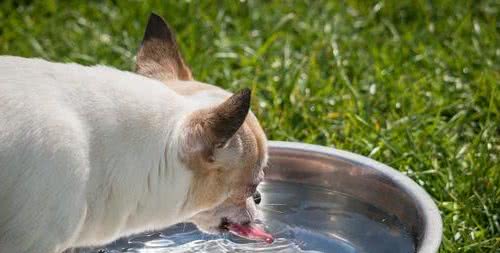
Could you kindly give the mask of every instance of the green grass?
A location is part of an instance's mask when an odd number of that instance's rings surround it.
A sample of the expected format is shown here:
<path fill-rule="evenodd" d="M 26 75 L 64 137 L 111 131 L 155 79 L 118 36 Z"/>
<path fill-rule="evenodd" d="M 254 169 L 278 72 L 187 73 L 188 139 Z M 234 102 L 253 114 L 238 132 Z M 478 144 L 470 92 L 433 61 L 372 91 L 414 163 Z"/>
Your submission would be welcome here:
<path fill-rule="evenodd" d="M 0 53 L 69 62 L 74 61 L 87 65 L 104 64 L 131 70 L 149 12 L 154 11 L 166 18 L 176 30 L 185 57 L 197 79 L 233 90 L 250 86 L 254 92 L 253 108 L 271 139 L 297 141 L 333 146 L 365 155 L 388 164 L 411 177 L 428 191 L 438 204 L 444 221 L 444 238 L 440 252 L 500 252 L 500 38 L 499 1 L 494 1 L 364 1 L 240 1 L 149 1 L 148 5 L 141 1 L 3 1 L 0 5 Z"/>

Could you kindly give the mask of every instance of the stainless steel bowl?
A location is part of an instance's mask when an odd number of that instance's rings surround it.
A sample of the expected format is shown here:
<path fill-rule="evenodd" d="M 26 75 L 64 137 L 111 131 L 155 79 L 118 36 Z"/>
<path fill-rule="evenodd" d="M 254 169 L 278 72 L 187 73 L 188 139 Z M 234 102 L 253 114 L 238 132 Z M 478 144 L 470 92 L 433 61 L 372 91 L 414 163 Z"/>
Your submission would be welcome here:
<path fill-rule="evenodd" d="M 387 213 L 395 215 L 403 225 L 409 229 L 409 234 L 413 236 L 416 252 L 423 253 L 434 253 L 438 251 L 441 242 L 442 230 L 442 221 L 436 205 L 427 193 L 411 179 L 390 167 L 366 157 L 345 151 L 310 144 L 272 141 L 270 145 L 270 160 L 271 166 L 266 175 L 266 179 L 271 180 L 299 182 L 305 184 L 326 187 L 334 191 L 343 193 L 371 204 Z"/>

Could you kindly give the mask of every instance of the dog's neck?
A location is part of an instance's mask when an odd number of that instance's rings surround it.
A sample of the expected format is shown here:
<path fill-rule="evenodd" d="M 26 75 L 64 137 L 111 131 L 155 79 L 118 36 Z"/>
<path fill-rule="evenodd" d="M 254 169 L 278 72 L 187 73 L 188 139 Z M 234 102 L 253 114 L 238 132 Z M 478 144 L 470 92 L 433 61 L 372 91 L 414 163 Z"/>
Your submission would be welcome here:
<path fill-rule="evenodd" d="M 90 219 L 86 220 L 90 223 L 85 224 L 81 236 L 82 242 L 92 242 L 96 244 L 101 244 L 95 232 L 101 230 L 100 238 L 124 236 L 150 230 L 157 230 L 174 224 L 187 219 L 194 213 L 185 213 L 182 208 L 186 202 L 192 181 L 192 174 L 178 158 L 179 149 L 182 145 L 181 140 L 183 116 L 168 119 L 173 125 L 162 136 L 158 136 L 157 142 L 143 147 L 145 151 L 140 162 L 143 166 L 134 165 L 118 167 L 119 172 L 111 172 L 107 177 L 97 173 L 93 176 L 103 177 L 103 180 L 91 180 L 91 182 L 100 182 L 100 185 L 96 185 L 89 196 L 95 200 L 88 200 L 94 206 L 89 206 Z M 155 152 L 157 146 L 162 146 L 161 152 Z M 104 210 L 104 213 L 99 213 L 99 210 Z M 132 159 L 129 163 L 136 163 Z M 134 179 L 131 183 L 130 178 Z"/>
<path fill-rule="evenodd" d="M 101 139 L 90 140 L 91 164 L 90 178 L 86 193 L 88 203 L 86 219 L 82 230 L 79 236 L 82 243 L 100 244 L 114 238 L 148 230 L 163 228 L 189 218 L 190 214 L 181 209 L 186 202 L 193 175 L 179 159 L 179 152 L 182 146 L 183 125 L 188 115 L 197 108 L 183 98 L 163 86 L 135 76 L 130 76 L 126 82 L 149 82 L 141 84 L 131 84 L 129 94 L 123 86 L 127 84 L 118 82 L 96 87 L 96 91 L 103 88 L 112 91 L 122 98 L 104 108 L 91 108 L 97 111 L 90 124 L 98 125 L 91 130 Z"/>
<path fill-rule="evenodd" d="M 190 187 L 192 178 L 192 174 L 179 159 L 178 151 L 182 144 L 179 137 L 183 132 L 182 125 L 184 118 L 180 117 L 174 128 L 167 134 L 166 139 L 165 152 L 154 162 L 152 166 L 145 175 L 147 183 L 147 190 L 136 202 L 137 208 L 130 215 L 127 220 L 127 229 L 135 234 L 135 230 L 143 232 L 145 228 L 151 230 L 160 229 L 186 219 L 192 214 L 182 212 L 182 208 L 186 201 Z"/>

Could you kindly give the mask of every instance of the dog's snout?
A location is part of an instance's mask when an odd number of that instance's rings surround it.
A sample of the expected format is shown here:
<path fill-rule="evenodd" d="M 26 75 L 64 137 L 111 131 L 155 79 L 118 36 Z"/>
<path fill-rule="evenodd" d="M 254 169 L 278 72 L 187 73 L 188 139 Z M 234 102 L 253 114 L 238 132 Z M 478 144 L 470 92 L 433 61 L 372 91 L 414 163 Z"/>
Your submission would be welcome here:
<path fill-rule="evenodd" d="M 257 204 L 260 204 L 261 200 L 261 195 L 259 191 L 257 190 L 256 190 L 253 195 L 254 196 L 252 196 L 255 203 L 255 204 L 259 205 Z"/>

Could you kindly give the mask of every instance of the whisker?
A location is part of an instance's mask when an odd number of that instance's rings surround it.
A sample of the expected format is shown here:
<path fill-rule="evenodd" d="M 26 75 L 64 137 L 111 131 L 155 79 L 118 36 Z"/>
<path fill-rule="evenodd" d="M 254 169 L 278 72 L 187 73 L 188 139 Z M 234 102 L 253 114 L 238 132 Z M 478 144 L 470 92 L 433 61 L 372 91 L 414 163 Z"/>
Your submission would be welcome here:
<path fill-rule="evenodd" d="M 248 209 L 245 209 L 246 212 L 248 216 L 251 221 L 255 219 L 254 218 L 252 214 L 250 213 Z"/>
<path fill-rule="evenodd" d="M 278 210 L 270 209 L 272 208 L 260 207 L 263 209 L 269 211 L 278 213 L 283 214 L 284 212 Z"/>

